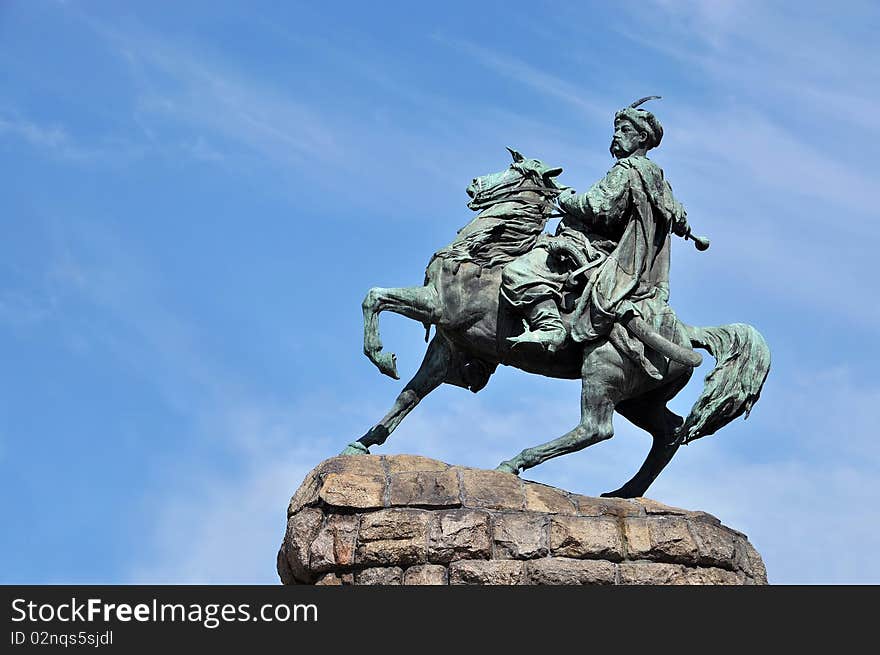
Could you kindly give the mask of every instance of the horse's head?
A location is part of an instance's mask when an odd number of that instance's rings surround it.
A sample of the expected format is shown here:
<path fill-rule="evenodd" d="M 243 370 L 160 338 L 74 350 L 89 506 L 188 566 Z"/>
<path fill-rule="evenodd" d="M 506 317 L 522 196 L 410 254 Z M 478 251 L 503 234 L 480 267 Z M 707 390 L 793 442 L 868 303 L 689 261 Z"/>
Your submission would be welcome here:
<path fill-rule="evenodd" d="M 508 196 L 521 186 L 525 189 L 526 185 L 537 188 L 555 191 L 559 189 L 552 179 L 562 173 L 563 169 L 559 167 L 549 167 L 540 160 L 526 158 L 515 150 L 508 148 L 514 162 L 507 168 L 501 171 L 474 178 L 465 191 L 472 200 L 467 205 L 472 209 L 476 209 L 493 200 Z"/>

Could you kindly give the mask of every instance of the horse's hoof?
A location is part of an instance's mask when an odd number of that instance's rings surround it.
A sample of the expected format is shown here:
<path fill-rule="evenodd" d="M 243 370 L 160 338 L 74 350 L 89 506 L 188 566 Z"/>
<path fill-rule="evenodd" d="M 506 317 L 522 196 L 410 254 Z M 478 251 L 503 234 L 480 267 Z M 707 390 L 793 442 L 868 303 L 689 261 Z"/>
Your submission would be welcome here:
<path fill-rule="evenodd" d="M 348 445 L 339 455 L 358 455 L 369 454 L 369 449 L 365 446 L 359 442 L 355 441 Z"/>
<path fill-rule="evenodd" d="M 622 487 L 623 488 L 613 491 L 600 494 L 600 497 L 607 498 L 620 498 L 625 499 L 637 497 L 635 494 L 626 491 L 626 489 Z"/>
<path fill-rule="evenodd" d="M 374 360 L 377 366 L 382 373 L 396 380 L 400 379 L 397 371 L 396 360 L 396 355 L 392 353 L 383 353 L 385 352 L 377 354 Z"/>
<path fill-rule="evenodd" d="M 513 466 L 509 461 L 504 461 L 494 470 L 498 471 L 518 475 L 519 471 L 518 467 Z"/>

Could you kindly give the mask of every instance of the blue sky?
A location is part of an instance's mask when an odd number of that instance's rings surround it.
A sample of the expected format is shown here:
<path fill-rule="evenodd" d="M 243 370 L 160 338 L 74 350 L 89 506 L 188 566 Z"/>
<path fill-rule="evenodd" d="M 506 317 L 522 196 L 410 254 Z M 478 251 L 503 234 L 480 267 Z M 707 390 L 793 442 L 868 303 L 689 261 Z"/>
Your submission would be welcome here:
<path fill-rule="evenodd" d="M 607 151 L 613 111 L 644 95 L 663 95 L 651 107 L 665 127 L 664 143 L 651 155 L 664 169 L 696 232 L 713 238 L 706 254 L 679 240 L 673 250 L 671 303 L 683 320 L 699 326 L 748 321 L 760 329 L 772 347 L 773 369 L 753 416 L 682 449 L 648 494 L 666 503 L 708 511 L 750 536 L 775 583 L 880 583 L 880 551 L 877 347 L 880 323 L 876 286 L 877 202 L 878 6 L 869 2 L 819 3 L 720 2 L 526 3 L 362 3 L 70 2 L 0 3 L 0 169 L 3 173 L 0 259 L 0 487 L 4 528 L 0 548 L 4 583 L 275 583 L 274 557 L 283 532 L 287 500 L 309 469 L 359 436 L 385 412 L 402 385 L 380 375 L 362 355 L 360 303 L 368 287 L 419 285 L 429 256 L 469 220 L 464 189 L 471 178 L 507 166 L 506 145 L 565 169 L 562 181 L 583 191 L 612 165 Z M 421 454 L 484 469 L 570 429 L 578 420 L 579 385 L 502 369 L 478 396 L 449 386 L 431 394 L 378 452 Z M 593 496 L 616 487 L 638 469 L 651 439 L 617 416 L 615 439 L 528 471 L 525 477 Z M 421 325 L 383 314 L 383 337 L 406 379 L 424 354 Z M 670 407 L 686 414 L 710 366 L 706 364 Z"/>

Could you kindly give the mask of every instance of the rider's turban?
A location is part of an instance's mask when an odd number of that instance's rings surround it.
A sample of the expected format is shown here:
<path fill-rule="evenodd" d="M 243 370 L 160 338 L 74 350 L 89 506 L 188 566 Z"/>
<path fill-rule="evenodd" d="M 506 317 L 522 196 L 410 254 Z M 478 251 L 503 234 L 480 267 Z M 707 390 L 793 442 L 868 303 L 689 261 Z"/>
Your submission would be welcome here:
<path fill-rule="evenodd" d="M 631 122 L 638 131 L 646 133 L 648 138 L 646 145 L 648 149 L 653 148 L 659 145 L 663 136 L 663 127 L 652 113 L 643 109 L 638 109 L 638 106 L 649 100 L 661 98 L 658 96 L 648 96 L 639 100 L 615 113 L 615 123 L 619 120 L 627 120 Z"/>

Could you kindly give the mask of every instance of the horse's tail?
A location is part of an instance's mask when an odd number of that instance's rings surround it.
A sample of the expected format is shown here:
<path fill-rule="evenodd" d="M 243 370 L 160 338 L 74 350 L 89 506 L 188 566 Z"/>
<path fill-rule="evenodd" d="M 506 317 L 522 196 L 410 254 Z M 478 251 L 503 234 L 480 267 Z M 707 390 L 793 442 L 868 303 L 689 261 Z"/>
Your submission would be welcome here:
<path fill-rule="evenodd" d="M 758 330 L 747 324 L 738 323 L 716 327 L 686 327 L 692 346 L 707 350 L 716 360 L 716 367 L 706 376 L 704 389 L 680 429 L 680 442 L 686 443 L 715 432 L 742 414 L 747 418 L 753 406 L 757 402 L 770 368 L 770 352 L 767 343 Z"/>

